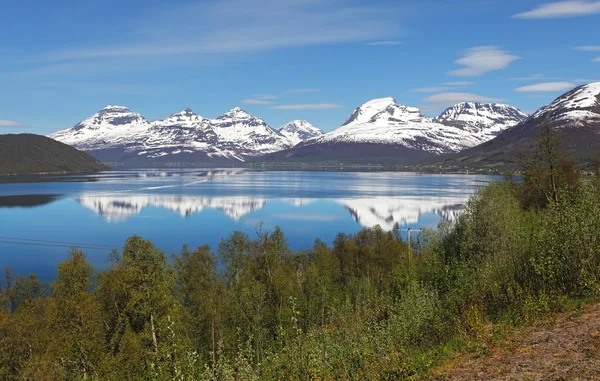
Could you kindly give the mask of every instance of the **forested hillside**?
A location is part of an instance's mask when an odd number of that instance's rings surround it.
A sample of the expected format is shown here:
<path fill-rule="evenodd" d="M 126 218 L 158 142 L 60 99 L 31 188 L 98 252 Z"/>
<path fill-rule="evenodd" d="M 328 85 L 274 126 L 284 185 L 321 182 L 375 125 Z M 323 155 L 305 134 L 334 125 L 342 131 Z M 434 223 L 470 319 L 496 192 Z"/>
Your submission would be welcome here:
<path fill-rule="evenodd" d="M 395 380 L 424 375 L 450 352 L 463 347 L 481 348 L 482 338 L 504 325 L 523 326 L 562 309 L 573 298 L 597 298 L 600 279 L 600 181 L 583 182 L 573 164 L 556 151 L 558 142 L 551 136 L 541 136 L 538 150 L 523 165 L 523 183 L 500 182 L 481 189 L 469 202 L 465 211 L 453 225 L 445 223 L 420 235 L 410 251 L 397 229 L 388 233 L 377 227 L 350 235 L 340 233 L 331 246 L 317 240 L 309 251 L 291 252 L 282 231 L 258 232 L 254 238 L 237 231 L 221 242 L 215 254 L 210 247 L 187 248 L 170 258 L 142 237 L 130 237 L 120 252 L 113 254 L 111 267 L 96 274 L 82 252 L 74 249 L 60 266 L 54 282 L 46 289 L 35 276 L 15 277 L 8 269 L 0 293 L 0 379 L 91 380 Z"/>
<path fill-rule="evenodd" d="M 70 146 L 40 135 L 30 134 L 9 134 L 0 136 L 0 175 L 7 174 L 65 173 L 86 172 L 99 171 L 109 169 L 91 156 Z"/>

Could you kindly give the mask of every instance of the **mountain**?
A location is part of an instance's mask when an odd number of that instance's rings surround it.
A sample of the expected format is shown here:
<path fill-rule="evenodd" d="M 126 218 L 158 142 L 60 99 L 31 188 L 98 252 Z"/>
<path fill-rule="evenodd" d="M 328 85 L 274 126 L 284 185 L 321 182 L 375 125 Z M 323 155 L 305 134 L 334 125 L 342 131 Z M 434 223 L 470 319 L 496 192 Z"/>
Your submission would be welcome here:
<path fill-rule="evenodd" d="M 483 142 L 490 140 L 506 129 L 514 126 L 528 118 L 528 115 L 517 108 L 505 104 L 462 102 L 447 109 L 438 116 L 434 118 L 435 122 L 450 126 L 455 126 L 462 129 L 479 138 Z"/>
<path fill-rule="evenodd" d="M 0 136 L 0 175 L 13 174 L 61 173 L 73 173 L 94 172 L 110 169 L 91 156 L 68 145 L 43 136 L 31 134 L 9 134 Z"/>
<path fill-rule="evenodd" d="M 493 104 L 465 103 L 457 105 L 447 110 L 439 117 L 431 118 L 422 114 L 418 108 L 405 106 L 397 103 L 393 97 L 372 100 L 355 109 L 349 119 L 338 129 L 307 141 L 287 150 L 268 155 L 263 160 L 268 161 L 319 161 L 338 162 L 342 161 L 363 162 L 378 162 L 413 163 L 431 156 L 460 151 L 480 144 L 492 138 L 501 131 L 514 125 L 527 117 L 524 113 L 511 106 Z"/>
<path fill-rule="evenodd" d="M 71 128 L 54 133 L 50 137 L 88 152 L 103 161 L 130 164 L 213 162 L 237 162 L 244 161 L 248 158 L 288 148 L 294 145 L 287 137 L 269 127 L 264 120 L 255 117 L 240 108 L 235 108 L 214 119 L 205 118 L 193 112 L 189 108 L 161 120 L 149 122 L 138 113 L 133 112 L 122 106 L 108 106 Z"/>
<path fill-rule="evenodd" d="M 544 123 L 548 123 L 550 127 L 560 135 L 563 141 L 561 149 L 579 164 L 589 164 L 600 156 L 600 81 L 575 88 L 559 97 L 550 104 L 538 110 L 528 118 L 514 127 L 506 130 L 492 140 L 478 146 L 456 154 L 444 157 L 429 164 L 448 166 L 481 167 L 516 166 L 517 160 L 522 153 L 534 148 L 536 139 L 539 135 L 539 128 Z"/>
<path fill-rule="evenodd" d="M 277 131 L 288 139 L 294 146 L 298 144 L 309 140 L 315 138 L 321 137 L 324 133 L 323 131 L 315 127 L 307 121 L 303 120 L 294 120 L 278 128 Z"/>

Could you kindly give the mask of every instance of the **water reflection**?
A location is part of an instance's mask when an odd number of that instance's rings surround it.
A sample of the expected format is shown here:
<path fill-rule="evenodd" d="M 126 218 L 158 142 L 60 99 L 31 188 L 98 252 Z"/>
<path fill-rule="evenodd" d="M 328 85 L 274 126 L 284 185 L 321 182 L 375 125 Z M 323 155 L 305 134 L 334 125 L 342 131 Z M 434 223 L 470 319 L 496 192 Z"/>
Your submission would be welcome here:
<path fill-rule="evenodd" d="M 354 233 L 365 227 L 377 225 L 388 231 L 397 223 L 405 228 L 433 227 L 442 219 L 454 220 L 473 191 L 494 178 L 486 176 L 448 175 L 428 175 L 392 172 L 274 172 L 239 169 L 170 169 L 154 170 L 117 171 L 90 175 L 48 177 L 42 182 L 6 182 L 0 184 L 0 229 L 3 237 L 17 237 L 32 242 L 36 240 L 83 243 L 91 247 L 107 246 L 119 248 L 127 238 L 135 234 L 150 239 L 165 253 L 177 253 L 185 242 L 192 247 L 208 244 L 215 250 L 223 239 L 238 229 L 254 238 L 258 224 L 267 232 L 278 225 L 282 228 L 292 250 L 309 249 L 317 238 L 331 244 L 339 232 Z M 15 244 L 0 241 L 0 267 L 8 266 L 20 274 L 36 272 L 44 279 L 53 279 L 57 264 L 64 260 L 70 245 L 37 245 Z M 107 266 L 108 249 L 85 249 L 92 264 L 99 269 Z"/>
<path fill-rule="evenodd" d="M 184 218 L 188 218 L 195 214 L 207 209 L 213 209 L 222 212 L 234 221 L 238 221 L 243 217 L 266 206 L 271 200 L 246 196 L 208 197 L 140 194 L 134 195 L 105 195 L 89 194 L 76 197 L 77 202 L 83 206 L 93 211 L 108 222 L 123 222 L 134 216 L 139 215 L 147 208 L 152 206 L 169 210 Z M 326 201 L 340 205 L 348 211 L 355 221 L 364 227 L 380 226 L 385 230 L 391 230 L 396 223 L 402 225 L 417 224 L 424 214 L 431 213 L 448 220 L 454 220 L 463 208 L 469 195 L 447 197 L 423 196 L 419 197 L 411 196 L 365 198 L 352 198 L 330 199 Z M 296 198 L 284 198 L 277 200 L 301 208 L 317 201 L 319 199 Z M 316 216 L 312 217 L 300 214 L 273 214 L 274 219 L 287 219 L 296 218 L 300 222 L 322 217 Z"/>
<path fill-rule="evenodd" d="M 143 210 L 150 206 L 163 208 L 171 211 L 185 218 L 209 208 L 219 210 L 237 222 L 242 217 L 253 211 L 263 208 L 268 200 L 241 196 L 237 197 L 205 197 L 162 195 L 145 195 L 141 194 L 124 196 L 112 195 L 84 195 L 76 199 L 81 205 L 95 212 L 109 222 L 125 221 L 130 217 L 141 214 Z"/>

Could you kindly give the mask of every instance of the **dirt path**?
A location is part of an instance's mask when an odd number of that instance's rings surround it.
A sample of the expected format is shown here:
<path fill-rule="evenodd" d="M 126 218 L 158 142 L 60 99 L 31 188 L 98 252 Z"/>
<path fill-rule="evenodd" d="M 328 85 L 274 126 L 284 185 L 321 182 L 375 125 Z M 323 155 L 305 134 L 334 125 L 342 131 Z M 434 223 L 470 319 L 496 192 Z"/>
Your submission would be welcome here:
<path fill-rule="evenodd" d="M 511 336 L 507 344 L 500 349 L 493 349 L 489 355 L 477 357 L 473 355 L 469 357 L 459 356 L 433 372 L 429 380 L 596 380 L 600 380 L 600 304 L 591 304 L 576 312 L 559 315 L 554 322 L 542 324 L 523 330 Z"/>

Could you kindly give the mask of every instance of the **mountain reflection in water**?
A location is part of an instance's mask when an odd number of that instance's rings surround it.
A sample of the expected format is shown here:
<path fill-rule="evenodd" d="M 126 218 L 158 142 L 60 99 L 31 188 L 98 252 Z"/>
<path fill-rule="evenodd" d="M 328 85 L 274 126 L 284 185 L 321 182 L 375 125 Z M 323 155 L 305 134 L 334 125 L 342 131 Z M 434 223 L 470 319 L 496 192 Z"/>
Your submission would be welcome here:
<path fill-rule="evenodd" d="M 256 198 L 244 196 L 222 197 L 207 197 L 139 194 L 135 195 L 98 195 L 91 194 L 78 196 L 76 200 L 83 206 L 91 210 L 109 222 L 120 222 L 141 214 L 143 210 L 151 206 L 167 209 L 183 217 L 189 217 L 206 209 L 213 209 L 218 210 L 236 221 L 254 211 L 261 209 L 266 206 L 269 200 L 265 198 Z M 380 226 L 385 230 L 391 230 L 396 223 L 402 225 L 418 223 L 422 215 L 426 213 L 433 213 L 447 220 L 454 220 L 463 208 L 468 196 L 442 197 L 425 197 L 405 196 L 403 197 L 345 198 L 328 200 L 344 207 L 356 221 L 364 227 Z M 295 206 L 304 206 L 319 199 L 283 199 L 279 200 Z"/>

